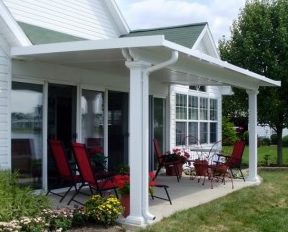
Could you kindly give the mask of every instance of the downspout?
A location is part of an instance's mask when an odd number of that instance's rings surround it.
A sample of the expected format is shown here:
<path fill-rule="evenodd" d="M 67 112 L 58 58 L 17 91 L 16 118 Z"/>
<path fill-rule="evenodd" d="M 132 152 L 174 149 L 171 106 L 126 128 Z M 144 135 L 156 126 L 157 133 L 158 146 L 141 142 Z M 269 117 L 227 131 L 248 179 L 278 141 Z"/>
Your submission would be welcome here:
<path fill-rule="evenodd" d="M 149 203 L 148 198 L 143 195 L 146 191 L 147 194 L 149 191 L 149 176 L 147 175 L 143 175 L 143 180 L 142 205 L 142 213 L 144 218 L 146 222 L 148 221 L 155 220 L 156 217 L 149 212 Z M 156 71 L 164 68 L 168 66 L 177 62 L 178 60 L 179 55 L 178 51 L 171 51 L 171 56 L 168 60 L 155 65 L 151 66 L 147 68 L 143 71 L 143 79 L 146 78 L 149 80 L 149 74 Z M 127 61 L 137 61 L 137 55 L 130 49 L 122 49 L 122 53 L 124 57 Z M 149 156 L 144 156 L 142 157 L 143 167 L 143 173 L 145 173 L 145 170 L 149 171 Z M 147 145 L 141 149 L 145 149 L 149 150 L 148 149 Z M 142 132 L 143 131 L 148 128 L 142 128 Z M 148 141 L 148 138 L 145 138 L 145 141 Z M 148 101 L 148 98 L 144 100 Z M 147 135 L 148 137 L 148 132 Z"/>
<path fill-rule="evenodd" d="M 178 51 L 172 51 L 171 56 L 168 60 L 155 65 L 147 68 L 143 73 L 143 78 L 149 78 L 150 73 L 157 71 L 177 62 L 178 60 L 179 55 Z M 146 221 L 151 220 L 155 220 L 156 217 L 149 212 L 149 199 L 143 195 L 142 197 L 143 205 L 143 215 Z M 146 192 L 146 193 L 149 192 L 149 175 L 143 175 L 143 190 L 142 194 Z M 143 171 L 144 174 L 146 171 L 147 170 L 149 174 L 149 156 L 144 155 L 142 159 L 144 165 L 142 166 L 144 170 Z M 142 148 L 148 150 L 148 149 L 147 145 L 146 148 Z M 144 130 L 148 128 L 143 128 L 143 130 Z M 147 140 L 148 142 L 148 138 L 146 138 Z M 148 152 L 149 151 L 145 152 L 148 153 Z"/>

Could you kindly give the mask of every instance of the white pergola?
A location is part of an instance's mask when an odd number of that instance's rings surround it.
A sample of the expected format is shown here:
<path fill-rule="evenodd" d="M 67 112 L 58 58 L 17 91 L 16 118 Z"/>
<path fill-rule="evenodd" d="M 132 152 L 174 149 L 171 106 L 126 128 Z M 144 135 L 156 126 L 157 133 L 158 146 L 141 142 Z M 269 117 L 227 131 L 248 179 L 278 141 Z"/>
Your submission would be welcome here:
<path fill-rule="evenodd" d="M 130 75 L 130 94 L 129 129 L 130 133 L 129 140 L 130 187 L 130 215 L 126 218 L 126 223 L 140 226 L 148 223 L 155 217 L 149 213 L 148 191 L 149 133 L 149 80 L 152 78 L 160 82 L 170 84 L 197 85 L 208 85 L 231 86 L 246 89 L 249 99 L 249 181 L 258 181 L 257 170 L 257 101 L 258 87 L 263 86 L 278 87 L 281 83 L 222 61 L 165 40 L 164 36 L 146 36 L 93 41 L 83 41 L 41 45 L 25 47 L 13 47 L 10 53 L 13 59 L 35 60 L 41 62 L 96 69 L 102 72 L 108 72 L 112 75 Z"/>

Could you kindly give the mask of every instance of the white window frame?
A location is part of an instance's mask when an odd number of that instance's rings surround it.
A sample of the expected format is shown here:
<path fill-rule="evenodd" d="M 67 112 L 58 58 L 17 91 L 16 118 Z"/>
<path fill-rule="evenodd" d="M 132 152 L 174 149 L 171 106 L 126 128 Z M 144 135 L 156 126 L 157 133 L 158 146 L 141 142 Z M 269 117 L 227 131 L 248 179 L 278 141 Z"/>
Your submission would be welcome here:
<path fill-rule="evenodd" d="M 215 96 L 211 96 L 204 92 L 202 94 L 198 94 L 200 93 L 195 91 L 191 91 L 184 93 L 185 92 L 176 91 L 175 94 L 175 106 L 174 104 L 175 110 L 175 144 L 177 147 L 176 135 L 176 131 L 177 127 L 176 126 L 177 122 L 185 122 L 186 124 L 186 136 L 190 135 L 189 134 L 189 123 L 194 122 L 198 123 L 197 124 L 197 129 L 198 127 L 197 136 L 198 140 L 201 141 L 200 132 L 200 123 L 207 123 L 207 143 L 202 143 L 202 145 L 211 145 L 217 141 L 218 137 L 218 127 L 219 121 L 218 117 L 219 109 L 218 105 L 219 101 L 219 98 Z M 177 119 L 177 95 L 185 95 L 186 97 L 186 119 Z M 189 116 L 189 109 L 192 109 L 192 107 L 189 107 L 189 97 L 196 97 L 198 100 L 198 119 L 190 119 Z M 207 120 L 204 120 L 200 118 L 200 110 L 201 112 L 200 103 L 200 99 L 202 98 L 207 99 Z M 215 120 L 211 120 L 211 110 L 210 101 L 215 99 L 216 103 L 215 114 L 216 119 Z M 211 139 L 211 132 L 210 127 L 211 123 L 216 123 L 216 141 L 210 141 Z"/>

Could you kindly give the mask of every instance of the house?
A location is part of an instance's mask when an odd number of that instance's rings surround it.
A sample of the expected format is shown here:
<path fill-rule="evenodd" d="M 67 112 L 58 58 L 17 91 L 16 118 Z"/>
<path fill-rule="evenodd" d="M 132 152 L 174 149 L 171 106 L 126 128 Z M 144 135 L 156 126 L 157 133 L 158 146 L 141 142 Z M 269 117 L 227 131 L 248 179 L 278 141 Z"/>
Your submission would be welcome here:
<path fill-rule="evenodd" d="M 151 139 L 156 136 L 162 140 L 163 148 L 167 149 L 183 143 L 183 138 L 189 135 L 197 136 L 206 146 L 221 138 L 221 95 L 230 93 L 230 86 L 246 89 L 249 96 L 249 145 L 249 180 L 257 182 L 257 95 L 259 86 L 281 86 L 279 82 L 229 64 L 220 60 L 207 24 L 203 23 L 142 31 L 130 31 L 114 0 L 49 1 L 45 0 L 0 0 L 0 169 L 20 169 L 21 183 L 30 185 L 37 189 L 47 189 L 54 174 L 53 164 L 48 153 L 47 140 L 56 137 L 61 139 L 67 148 L 73 139 L 85 143 L 89 147 L 100 146 L 108 156 L 110 169 L 121 163 L 129 163 L 131 187 L 130 196 L 131 205 L 130 216 L 125 220 L 130 224 L 143 225 L 154 217 L 149 213 L 148 196 L 148 169 L 153 167 L 151 153 Z"/>

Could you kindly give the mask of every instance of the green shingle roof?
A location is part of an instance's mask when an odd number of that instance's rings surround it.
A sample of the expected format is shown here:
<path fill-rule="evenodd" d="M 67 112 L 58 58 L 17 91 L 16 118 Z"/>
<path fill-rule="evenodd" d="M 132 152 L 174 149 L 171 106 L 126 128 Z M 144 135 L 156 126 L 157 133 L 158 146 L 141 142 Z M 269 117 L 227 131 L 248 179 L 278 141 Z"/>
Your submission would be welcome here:
<path fill-rule="evenodd" d="M 158 28 L 153 29 L 141 30 L 132 31 L 127 35 L 123 35 L 122 37 L 146 36 L 153 35 L 164 35 L 166 40 L 168 40 L 189 48 L 192 48 L 204 28 L 207 24 L 205 21 L 204 23 L 200 23 L 194 24 L 176 26 L 172 27 Z"/>
<path fill-rule="evenodd" d="M 32 44 L 36 45 L 39 44 L 44 44 L 61 42 L 65 42 L 76 41 L 84 40 L 86 39 L 76 37 L 71 35 L 59 32 L 32 25 L 20 22 L 18 22 L 19 25 L 30 40 Z"/>

